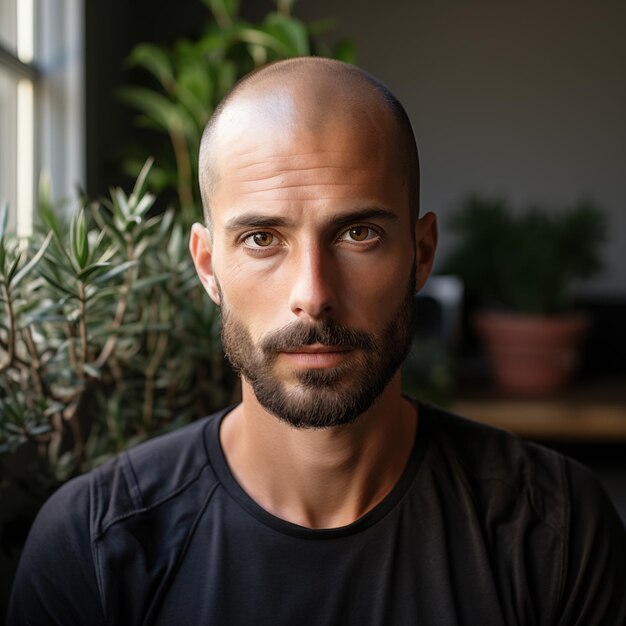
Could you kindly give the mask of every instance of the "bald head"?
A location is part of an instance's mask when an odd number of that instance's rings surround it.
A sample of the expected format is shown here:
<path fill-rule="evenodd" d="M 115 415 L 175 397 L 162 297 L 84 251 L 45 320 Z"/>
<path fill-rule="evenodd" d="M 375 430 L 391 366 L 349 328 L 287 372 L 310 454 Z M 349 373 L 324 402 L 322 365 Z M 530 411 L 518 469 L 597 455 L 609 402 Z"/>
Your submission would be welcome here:
<path fill-rule="evenodd" d="M 259 137 L 259 141 L 280 141 L 285 136 L 298 131 L 315 134 L 334 128 L 350 131 L 361 138 L 363 148 L 379 152 L 384 145 L 384 152 L 392 155 L 401 173 L 408 198 L 412 224 L 417 219 L 419 210 L 419 166 L 417 148 L 408 116 L 399 102 L 384 85 L 359 68 L 338 61 L 314 57 L 292 59 L 275 63 L 251 73 L 238 82 L 218 106 L 207 124 L 201 140 L 199 169 L 201 191 L 206 221 L 210 227 L 212 199 L 220 182 L 220 156 L 225 149 L 237 144 L 243 133 L 253 133 Z"/>

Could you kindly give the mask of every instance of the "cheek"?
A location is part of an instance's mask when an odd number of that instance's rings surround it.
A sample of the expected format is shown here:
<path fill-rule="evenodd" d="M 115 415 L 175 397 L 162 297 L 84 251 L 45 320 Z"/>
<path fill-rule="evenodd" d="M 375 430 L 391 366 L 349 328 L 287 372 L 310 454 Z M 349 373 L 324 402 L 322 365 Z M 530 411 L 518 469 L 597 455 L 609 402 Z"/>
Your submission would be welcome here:
<path fill-rule="evenodd" d="M 284 301 L 284 296 L 279 289 L 281 283 L 259 275 L 256 267 L 252 268 L 245 262 L 233 261 L 216 266 L 216 275 L 220 282 L 223 304 L 247 329 L 254 341 L 258 341 L 279 319 L 280 303 Z"/>
<path fill-rule="evenodd" d="M 365 329 L 389 321 L 389 316 L 395 313 L 407 294 L 409 282 L 414 283 L 413 256 L 407 253 L 406 255 L 385 255 L 372 261 L 358 263 L 342 268 L 340 275 L 340 282 L 342 286 L 342 300 L 348 316 L 355 326 Z"/>

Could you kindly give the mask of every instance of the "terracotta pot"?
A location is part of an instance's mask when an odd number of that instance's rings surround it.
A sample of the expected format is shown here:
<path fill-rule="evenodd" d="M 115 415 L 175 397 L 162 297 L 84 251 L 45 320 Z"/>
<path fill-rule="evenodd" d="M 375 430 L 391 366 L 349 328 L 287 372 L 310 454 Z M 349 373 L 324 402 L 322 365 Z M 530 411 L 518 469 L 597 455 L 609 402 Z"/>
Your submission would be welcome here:
<path fill-rule="evenodd" d="M 511 393 L 527 395 L 538 395 L 553 392 L 564 386 L 578 361 L 580 343 L 588 326 L 588 318 L 582 314 L 574 314 L 562 316 L 540 316 L 495 312 L 482 312 L 475 316 L 475 325 L 484 342 L 488 359 L 493 375 L 501 389 Z"/>

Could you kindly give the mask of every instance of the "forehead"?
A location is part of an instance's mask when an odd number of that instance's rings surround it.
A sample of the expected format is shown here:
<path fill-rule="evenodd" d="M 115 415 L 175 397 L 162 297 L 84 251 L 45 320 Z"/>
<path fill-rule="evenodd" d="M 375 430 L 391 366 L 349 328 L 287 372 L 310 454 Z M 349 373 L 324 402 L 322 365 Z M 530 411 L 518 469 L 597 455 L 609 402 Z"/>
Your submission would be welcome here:
<path fill-rule="evenodd" d="M 354 90 L 331 83 L 320 85 L 314 88 L 300 81 L 294 85 L 282 86 L 274 84 L 238 96 L 225 107 L 219 119 L 213 135 L 214 152 L 219 155 L 225 155 L 243 143 L 247 149 L 253 147 L 261 152 L 265 144 L 278 145 L 282 142 L 292 141 L 297 133 L 303 138 L 308 134 L 315 136 L 323 133 L 328 135 L 338 131 L 337 140 L 343 140 L 348 134 L 355 148 L 386 149 L 400 143 L 398 125 L 389 108 L 381 99 L 380 94 L 360 84 Z"/>
<path fill-rule="evenodd" d="M 292 210 L 303 203 L 309 208 L 322 205 L 324 200 L 359 204 L 364 202 L 401 205 L 406 197 L 406 183 L 396 138 L 397 131 L 387 111 L 375 103 L 343 103 L 334 110 L 309 101 L 302 103 L 289 92 L 279 90 L 254 99 L 241 99 L 227 109 L 215 135 L 215 190 L 212 203 L 213 220 L 219 222 L 221 213 L 254 205 L 277 211 Z"/>

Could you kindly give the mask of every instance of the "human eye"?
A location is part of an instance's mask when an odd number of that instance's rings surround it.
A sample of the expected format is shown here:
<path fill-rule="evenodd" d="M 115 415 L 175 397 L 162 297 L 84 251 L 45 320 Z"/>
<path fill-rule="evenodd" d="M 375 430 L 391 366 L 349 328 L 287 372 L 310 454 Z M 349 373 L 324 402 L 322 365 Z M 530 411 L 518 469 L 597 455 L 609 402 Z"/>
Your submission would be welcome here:
<path fill-rule="evenodd" d="M 247 251 L 255 253 L 272 250 L 272 249 L 279 245 L 278 237 L 272 233 L 267 231 L 258 231 L 244 235 L 241 240 Z"/>
<path fill-rule="evenodd" d="M 377 230 L 371 227 L 363 225 L 355 225 L 342 232 L 338 238 L 338 241 L 346 242 L 356 244 L 361 244 L 379 242 L 381 239 L 381 233 Z"/>

